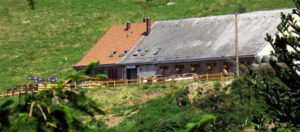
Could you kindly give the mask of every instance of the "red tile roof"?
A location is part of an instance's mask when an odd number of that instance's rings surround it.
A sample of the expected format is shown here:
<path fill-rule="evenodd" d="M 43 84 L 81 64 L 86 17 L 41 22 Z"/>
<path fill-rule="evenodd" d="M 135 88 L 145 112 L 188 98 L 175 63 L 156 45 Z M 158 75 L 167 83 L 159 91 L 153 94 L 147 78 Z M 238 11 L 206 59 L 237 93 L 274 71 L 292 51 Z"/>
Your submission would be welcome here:
<path fill-rule="evenodd" d="M 119 57 L 120 54 L 124 53 L 124 51 L 130 51 L 130 49 L 134 47 L 141 38 L 146 31 L 146 23 L 137 23 L 135 24 L 131 24 L 131 26 L 129 30 L 124 30 L 126 29 L 126 25 L 120 25 L 112 26 L 106 33 L 88 53 L 82 58 L 80 62 L 79 62 L 74 66 L 84 66 L 88 65 L 91 61 L 95 61 L 95 60 L 100 62 L 99 65 L 106 64 L 114 64 L 121 60 L 124 56 L 123 57 Z M 118 51 L 117 52 L 113 57 L 109 57 L 114 51 Z"/>

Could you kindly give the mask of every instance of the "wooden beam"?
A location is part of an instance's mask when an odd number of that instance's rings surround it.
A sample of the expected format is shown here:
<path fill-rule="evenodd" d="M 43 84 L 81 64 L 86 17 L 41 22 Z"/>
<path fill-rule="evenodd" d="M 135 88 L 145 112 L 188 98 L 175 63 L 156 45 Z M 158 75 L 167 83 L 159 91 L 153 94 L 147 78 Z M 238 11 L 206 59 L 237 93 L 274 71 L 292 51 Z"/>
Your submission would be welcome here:
<path fill-rule="evenodd" d="M 238 38 L 239 40 L 238 35 L 238 13 L 235 13 L 235 48 L 236 62 L 236 75 L 239 76 L 239 54 L 238 41 L 239 41 Z"/>

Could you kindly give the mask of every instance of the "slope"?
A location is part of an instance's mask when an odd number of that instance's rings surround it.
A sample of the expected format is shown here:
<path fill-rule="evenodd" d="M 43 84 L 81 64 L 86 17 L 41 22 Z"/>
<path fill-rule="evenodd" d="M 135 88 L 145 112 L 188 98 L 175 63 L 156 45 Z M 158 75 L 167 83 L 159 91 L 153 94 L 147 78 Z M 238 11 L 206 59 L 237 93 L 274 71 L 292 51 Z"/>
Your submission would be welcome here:
<path fill-rule="evenodd" d="M 28 5 L 28 1 L 22 0 L 1 0 L 0 5 L 0 92 L 9 87 L 25 83 L 28 76 L 33 76 L 45 78 L 52 76 L 60 77 L 69 72 L 74 72 L 72 66 L 80 60 L 107 30 L 113 25 L 125 23 L 127 21 L 136 22 L 140 22 L 143 17 L 149 16 L 154 20 L 165 20 L 186 18 L 213 15 L 226 14 L 232 13 L 237 9 L 241 11 L 267 10 L 271 9 L 286 8 L 294 7 L 292 0 L 242 0 L 183 0 L 173 0 L 177 3 L 168 7 L 167 3 L 171 0 L 114 0 L 113 2 L 109 0 L 87 0 L 83 1 L 79 0 L 41 0 L 35 1 L 35 10 L 31 10 Z"/>

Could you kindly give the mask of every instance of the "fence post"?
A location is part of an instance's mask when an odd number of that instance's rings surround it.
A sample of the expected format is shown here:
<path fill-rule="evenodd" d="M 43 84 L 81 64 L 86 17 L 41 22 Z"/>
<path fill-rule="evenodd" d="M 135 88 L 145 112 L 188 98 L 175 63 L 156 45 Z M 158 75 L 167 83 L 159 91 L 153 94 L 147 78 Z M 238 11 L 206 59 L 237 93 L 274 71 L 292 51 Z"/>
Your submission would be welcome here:
<path fill-rule="evenodd" d="M 221 79 L 223 79 L 223 75 L 221 71 L 220 75 L 221 73 Z"/>
<path fill-rule="evenodd" d="M 126 78 L 126 86 L 128 86 L 128 80 Z"/>
<path fill-rule="evenodd" d="M 114 79 L 114 88 L 116 85 L 116 81 Z"/>
<path fill-rule="evenodd" d="M 24 85 L 25 95 L 27 95 L 27 87 L 25 86 Z"/>
<path fill-rule="evenodd" d="M 208 82 L 208 74 L 206 74 L 206 79 Z"/>
<path fill-rule="evenodd" d="M 142 85 L 142 81 L 140 77 L 139 80 L 139 85 Z"/>
<path fill-rule="evenodd" d="M 19 98 L 21 95 L 21 88 L 19 88 Z"/>

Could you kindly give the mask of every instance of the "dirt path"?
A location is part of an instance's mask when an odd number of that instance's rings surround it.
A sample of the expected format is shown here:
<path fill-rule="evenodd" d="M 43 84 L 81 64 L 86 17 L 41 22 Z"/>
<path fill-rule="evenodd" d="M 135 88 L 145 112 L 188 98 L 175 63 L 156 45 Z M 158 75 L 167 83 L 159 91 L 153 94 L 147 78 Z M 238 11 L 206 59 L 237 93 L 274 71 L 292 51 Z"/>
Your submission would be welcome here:
<path fill-rule="evenodd" d="M 176 88 L 170 87 L 162 89 L 160 88 L 156 89 L 152 91 L 145 90 L 141 90 L 140 88 L 117 89 L 103 90 L 95 92 L 91 92 L 88 94 L 93 95 L 94 99 L 99 101 L 100 102 L 106 102 L 106 108 L 111 109 L 121 107 L 140 106 L 140 107 L 147 102 L 154 99 L 161 97 L 163 97 L 171 93 L 174 93 L 179 90 L 179 89 L 185 87 L 182 85 L 180 85 Z M 116 126 L 126 118 L 131 116 L 139 112 L 140 108 L 135 108 L 134 110 L 130 110 L 124 111 L 120 113 L 116 113 L 104 115 L 98 115 L 97 114 L 96 119 L 103 119 L 108 127 L 114 127 Z M 212 82 L 208 81 L 210 82 L 196 82 L 185 85 L 189 87 L 189 93 L 188 97 L 190 102 L 193 103 L 194 98 L 200 93 L 202 94 L 207 92 L 207 90 L 212 89 L 215 83 L 216 82 Z M 220 84 L 223 86 L 224 82 L 228 83 L 225 81 Z"/>
<path fill-rule="evenodd" d="M 116 116 L 113 114 L 108 115 L 106 118 L 108 120 L 105 120 L 107 125 L 109 126 L 107 127 L 112 127 L 116 126 L 121 122 L 127 117 L 129 117 L 137 113 L 138 113 L 139 110 L 138 109 L 133 111 L 128 111 L 124 112 L 124 115 L 122 116 Z M 146 93 L 141 96 L 141 100 L 140 105 L 142 105 L 151 100 L 159 97 L 165 96 L 165 94 L 160 92 L 161 91 L 153 91 L 155 92 L 147 93 Z"/>
<path fill-rule="evenodd" d="M 125 111 L 123 115 L 121 116 L 115 114 L 97 115 L 94 117 L 97 119 L 102 119 L 104 120 L 106 125 L 108 125 L 109 129 L 110 127 L 114 127 L 116 126 L 126 118 L 131 116 L 137 113 L 138 113 L 140 108 L 136 108 L 138 109 Z M 128 106 L 139 105 L 141 106 L 147 102 L 154 99 L 165 96 L 168 94 L 164 92 L 162 92 L 159 90 L 155 91 L 153 91 L 149 93 L 143 93 L 140 97 L 135 100 L 131 100 L 130 102 L 126 102 L 129 104 L 127 104 Z M 89 118 L 89 116 L 83 116 L 85 117 L 81 117 L 85 120 Z M 139 101 L 137 102 L 136 100 L 137 100 Z"/>

